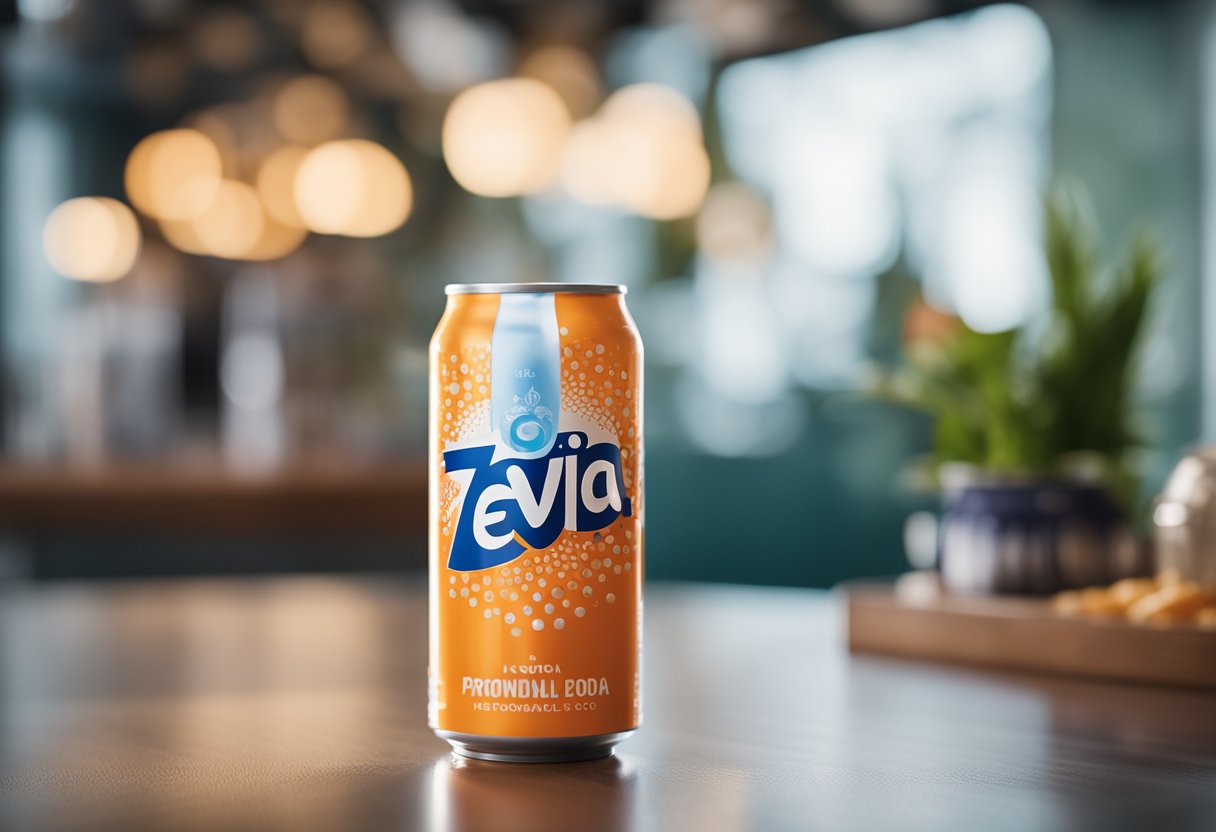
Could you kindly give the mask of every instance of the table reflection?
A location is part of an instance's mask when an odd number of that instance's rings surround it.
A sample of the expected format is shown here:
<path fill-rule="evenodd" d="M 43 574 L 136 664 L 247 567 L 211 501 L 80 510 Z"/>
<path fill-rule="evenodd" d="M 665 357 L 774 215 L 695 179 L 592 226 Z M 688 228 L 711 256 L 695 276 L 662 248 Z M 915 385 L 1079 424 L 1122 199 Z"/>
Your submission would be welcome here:
<path fill-rule="evenodd" d="M 601 830 L 631 830 L 635 828 L 635 808 L 637 796 L 636 770 L 631 764 L 614 757 L 590 762 L 569 764 L 506 764 L 464 759 L 455 755 L 449 755 L 436 763 L 431 773 L 430 832 L 459 832 L 466 830 L 497 832 L 568 832 L 572 829 L 594 832 Z"/>

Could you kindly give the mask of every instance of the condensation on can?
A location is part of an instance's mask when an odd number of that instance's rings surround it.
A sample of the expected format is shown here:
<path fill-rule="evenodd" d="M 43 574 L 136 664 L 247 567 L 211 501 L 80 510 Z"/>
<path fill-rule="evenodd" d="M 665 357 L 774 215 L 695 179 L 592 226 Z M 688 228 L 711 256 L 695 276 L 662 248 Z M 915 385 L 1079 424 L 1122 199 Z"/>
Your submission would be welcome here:
<path fill-rule="evenodd" d="M 640 666 L 644 523 L 641 342 L 618 286 L 564 284 L 479 284 L 448 287 L 448 304 L 430 345 L 430 502 L 430 726 L 460 754 L 487 760 L 552 762 L 603 757 L 641 724 Z"/>

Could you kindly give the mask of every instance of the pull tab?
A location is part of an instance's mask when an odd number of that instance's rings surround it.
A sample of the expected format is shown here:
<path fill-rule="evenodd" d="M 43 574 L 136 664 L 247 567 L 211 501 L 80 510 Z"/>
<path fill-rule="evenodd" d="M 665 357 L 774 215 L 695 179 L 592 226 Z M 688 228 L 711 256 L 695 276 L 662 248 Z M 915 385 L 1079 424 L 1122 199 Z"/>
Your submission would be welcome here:
<path fill-rule="evenodd" d="M 560 374 L 560 349 L 554 293 L 539 294 L 506 294 L 501 296 L 492 339 L 491 369 L 492 387 L 491 416 L 493 425 L 504 444 L 523 455 L 540 456 L 547 452 L 556 441 L 561 399 Z"/>

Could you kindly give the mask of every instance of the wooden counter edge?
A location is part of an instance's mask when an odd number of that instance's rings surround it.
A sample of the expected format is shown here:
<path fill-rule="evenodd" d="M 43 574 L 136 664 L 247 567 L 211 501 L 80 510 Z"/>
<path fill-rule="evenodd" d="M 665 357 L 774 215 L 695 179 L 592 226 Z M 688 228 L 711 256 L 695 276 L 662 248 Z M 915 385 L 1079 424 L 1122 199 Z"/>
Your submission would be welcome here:
<path fill-rule="evenodd" d="M 380 464 L 349 465 L 321 464 L 292 465 L 264 473 L 244 474 L 217 467 L 193 468 L 162 466 L 73 469 L 0 467 L 0 532 L 20 534 L 195 534 L 292 536 L 301 534 L 392 535 L 421 532 L 425 527 L 428 505 L 425 466 L 420 460 Z"/>

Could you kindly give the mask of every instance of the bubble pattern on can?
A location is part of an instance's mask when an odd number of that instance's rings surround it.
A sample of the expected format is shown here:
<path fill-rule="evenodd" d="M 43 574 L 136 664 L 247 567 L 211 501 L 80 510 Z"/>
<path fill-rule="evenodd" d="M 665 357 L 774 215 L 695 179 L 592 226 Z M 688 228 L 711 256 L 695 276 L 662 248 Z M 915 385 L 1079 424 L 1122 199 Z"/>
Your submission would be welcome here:
<path fill-rule="evenodd" d="M 578 618 L 606 603 L 614 603 L 622 583 L 632 580 L 634 550 L 633 530 L 625 528 L 618 543 L 614 534 L 571 532 L 548 549 L 523 555 L 513 566 L 460 575 L 461 587 L 449 590 L 447 599 L 459 608 L 468 607 L 487 626 L 506 626 L 516 638 L 523 632 L 504 623 L 503 614 L 512 614 L 512 621 L 527 620 L 540 630 L 546 621 L 565 620 L 560 611 L 571 609 L 571 599 L 563 594 L 582 599 Z M 562 327 L 562 412 L 580 417 L 618 439 L 623 462 L 638 454 L 634 393 L 629 383 L 629 358 L 601 343 L 587 343 L 569 334 L 569 327 Z M 441 389 L 446 391 L 440 423 L 443 436 L 453 443 L 489 432 L 489 405 L 488 401 L 489 351 L 474 346 L 460 353 L 450 352 L 440 368 Z M 444 536 L 452 534 L 453 507 L 461 496 L 459 486 L 451 480 L 443 480 L 439 512 Z M 627 489 L 634 487 L 633 469 L 627 464 L 621 472 Z M 540 596 L 548 599 L 555 590 L 560 604 L 548 605 Z M 454 585 L 458 579 L 454 575 L 448 580 Z"/>
<path fill-rule="evenodd" d="M 472 735 L 542 738 L 602 735 L 631 730 L 640 722 L 640 594 L 644 567 L 640 344 L 619 296 L 558 296 L 555 360 L 560 368 L 560 402 L 539 402 L 556 411 L 557 433 L 569 437 L 566 444 L 531 455 L 508 447 L 495 428 L 492 403 L 497 368 L 491 348 L 497 311 L 494 296 L 473 295 L 449 299 L 449 309 L 432 345 L 432 567 L 431 725 L 440 730 Z M 528 546 L 517 530 L 518 555 L 487 568 L 449 569 L 456 538 L 468 532 L 469 511 L 484 522 L 503 502 L 486 501 L 475 477 L 487 476 L 482 468 L 447 470 L 452 450 L 488 451 L 493 442 L 494 463 L 510 466 L 517 451 L 523 470 L 532 459 L 522 501 L 559 510 L 575 471 L 590 471 L 590 497 L 601 507 L 611 502 L 605 492 L 609 474 L 596 478 L 593 469 L 569 460 L 585 451 L 619 475 L 621 513 L 599 528 L 573 527 L 568 502 L 565 525 L 548 546 Z M 547 488 L 559 470 L 563 476 L 555 497 Z M 482 530 L 499 531 L 503 524 L 482 522 Z M 562 694 L 571 689 L 596 693 L 577 697 Z M 586 500 L 587 478 L 574 490 Z M 580 506 L 578 524 L 590 515 Z"/>

